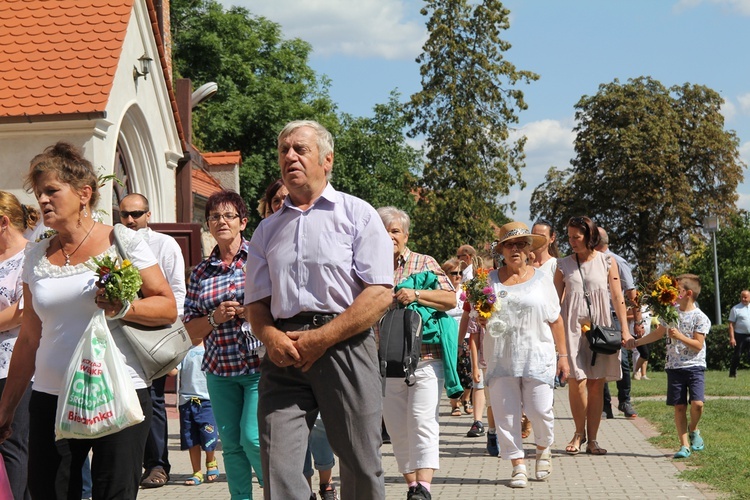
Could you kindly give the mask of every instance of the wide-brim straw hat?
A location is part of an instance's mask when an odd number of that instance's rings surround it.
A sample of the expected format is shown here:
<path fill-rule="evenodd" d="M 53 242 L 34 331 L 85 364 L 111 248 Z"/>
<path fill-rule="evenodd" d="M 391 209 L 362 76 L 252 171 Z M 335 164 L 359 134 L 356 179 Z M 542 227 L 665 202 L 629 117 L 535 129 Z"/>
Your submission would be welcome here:
<path fill-rule="evenodd" d="M 500 227 L 497 233 L 497 241 L 498 245 L 502 245 L 505 242 L 520 239 L 525 239 L 530 240 L 531 244 L 530 251 L 533 251 L 543 246 L 547 243 L 547 237 L 540 235 L 532 234 L 527 226 L 521 222 L 510 222 Z"/>

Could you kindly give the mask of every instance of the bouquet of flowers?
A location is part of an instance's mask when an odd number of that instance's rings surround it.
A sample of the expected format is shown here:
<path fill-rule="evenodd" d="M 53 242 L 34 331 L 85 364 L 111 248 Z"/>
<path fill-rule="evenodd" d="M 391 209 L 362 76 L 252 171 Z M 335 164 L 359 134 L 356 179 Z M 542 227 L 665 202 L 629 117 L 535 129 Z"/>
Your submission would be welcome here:
<path fill-rule="evenodd" d="M 93 258 L 85 264 L 95 272 L 98 278 L 97 285 L 105 290 L 105 297 L 109 300 L 113 302 L 119 301 L 123 303 L 128 302 L 132 302 L 136 297 L 142 285 L 142 280 L 138 269 L 127 259 L 122 260 L 118 257 L 114 258 L 109 255 L 105 255 L 102 259 Z M 93 265 L 89 262 L 93 261 Z"/>
<path fill-rule="evenodd" d="M 493 289 L 489 284 L 488 276 L 490 271 L 483 269 L 477 269 L 473 278 L 462 284 L 463 293 L 461 295 L 461 300 L 469 301 L 477 315 L 486 319 L 490 318 L 493 312 L 499 310 L 499 303 Z"/>
<path fill-rule="evenodd" d="M 676 305 L 676 301 L 679 295 L 675 278 L 667 275 L 662 275 L 656 280 L 648 284 L 645 289 L 641 291 L 641 297 L 640 302 L 646 306 L 654 316 L 659 316 L 660 320 L 668 325 L 676 325 L 679 318 Z"/>

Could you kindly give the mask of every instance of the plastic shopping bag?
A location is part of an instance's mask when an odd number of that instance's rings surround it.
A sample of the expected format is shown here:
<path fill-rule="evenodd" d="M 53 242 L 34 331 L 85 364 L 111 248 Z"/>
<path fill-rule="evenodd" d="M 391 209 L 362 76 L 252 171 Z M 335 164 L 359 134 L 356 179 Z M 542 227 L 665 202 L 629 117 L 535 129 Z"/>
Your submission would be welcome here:
<path fill-rule="evenodd" d="M 94 438 L 107 435 L 143 421 L 144 417 L 139 400 L 121 353 L 114 341 L 107 325 L 104 311 L 100 310 L 94 315 L 79 342 L 70 363 L 62 384 L 58 399 L 55 430 L 56 440 L 70 438 Z"/>

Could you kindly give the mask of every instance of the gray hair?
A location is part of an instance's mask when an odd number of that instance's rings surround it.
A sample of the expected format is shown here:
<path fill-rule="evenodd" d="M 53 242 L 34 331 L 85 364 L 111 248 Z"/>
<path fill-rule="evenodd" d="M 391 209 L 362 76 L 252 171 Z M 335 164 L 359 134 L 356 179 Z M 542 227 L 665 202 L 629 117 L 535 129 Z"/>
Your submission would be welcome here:
<path fill-rule="evenodd" d="M 312 128 L 315 131 L 317 139 L 316 143 L 319 151 L 319 164 L 323 164 L 327 155 L 334 153 L 334 141 L 330 132 L 322 125 L 316 121 L 310 120 L 296 120 L 286 124 L 278 136 L 277 143 L 278 144 L 287 137 L 299 128 L 306 127 Z"/>
<path fill-rule="evenodd" d="M 393 222 L 398 222 L 406 235 L 409 235 L 411 221 L 409 215 L 404 211 L 393 206 L 379 207 L 377 211 L 387 229 Z"/>

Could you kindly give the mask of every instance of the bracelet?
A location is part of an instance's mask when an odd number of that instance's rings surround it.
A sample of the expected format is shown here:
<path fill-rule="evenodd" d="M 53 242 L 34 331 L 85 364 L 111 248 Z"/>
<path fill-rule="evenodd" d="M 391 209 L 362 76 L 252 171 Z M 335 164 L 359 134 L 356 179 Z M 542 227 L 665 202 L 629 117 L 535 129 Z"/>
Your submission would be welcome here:
<path fill-rule="evenodd" d="M 121 310 L 115 315 L 109 318 L 110 320 L 114 320 L 123 318 L 131 308 L 131 302 L 129 301 L 124 301 Z"/>
<path fill-rule="evenodd" d="M 569 357 L 569 355 L 567 354 L 558 354 L 558 358 L 563 357 Z"/>
<path fill-rule="evenodd" d="M 208 322 L 213 329 L 217 329 L 219 325 L 215 322 L 214 315 L 216 311 L 216 309 L 212 309 L 207 316 Z"/>

